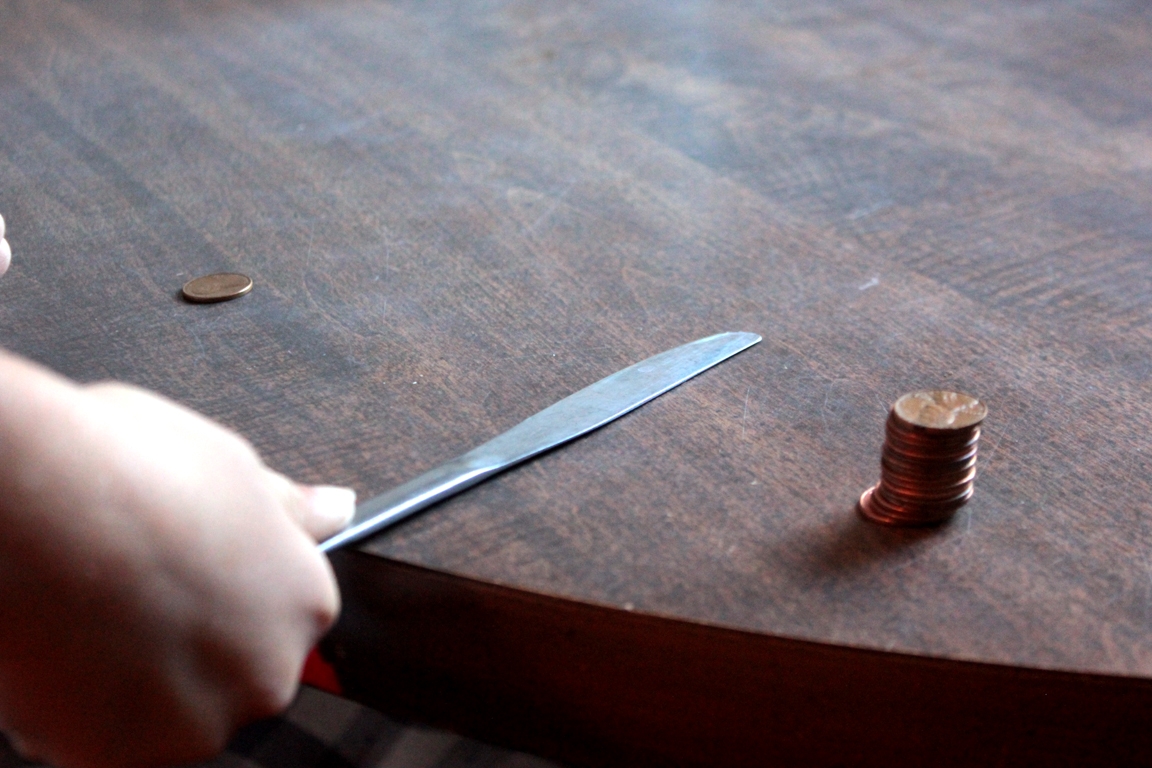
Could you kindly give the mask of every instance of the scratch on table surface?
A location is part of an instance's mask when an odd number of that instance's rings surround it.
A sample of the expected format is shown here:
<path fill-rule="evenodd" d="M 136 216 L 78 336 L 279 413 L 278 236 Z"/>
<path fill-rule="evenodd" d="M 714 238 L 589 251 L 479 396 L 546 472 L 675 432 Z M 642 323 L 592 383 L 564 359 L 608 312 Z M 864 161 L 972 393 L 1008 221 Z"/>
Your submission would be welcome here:
<path fill-rule="evenodd" d="M 994 438 L 990 451 L 978 458 L 977 465 L 977 477 L 992 466 L 993 460 L 996 456 L 1003 439 L 1002 435 L 995 433 L 988 434 L 988 441 L 991 442 Z M 1006 430 L 1012 424 L 1010 422 L 1004 426 Z"/>
<path fill-rule="evenodd" d="M 866 282 L 858 286 L 858 291 L 865 291 L 876 286 L 880 285 L 880 280 L 879 276 L 874 276 Z"/>
<path fill-rule="evenodd" d="M 823 372 L 820 368 L 821 364 L 839 363 L 840 368 L 848 367 L 838 359 L 819 358 L 810 354 L 803 349 L 784 340 L 776 339 L 774 344 L 784 347 L 806 363 L 806 370 L 818 379 L 833 384 L 848 381 L 853 381 L 852 377 L 831 375 Z M 783 368 L 788 369 L 787 364 Z"/>
<path fill-rule="evenodd" d="M 966 517 L 963 531 L 956 537 L 956 542 L 958 546 L 961 545 L 968 536 L 970 534 L 972 521 L 972 512 L 969 507 L 965 512 Z"/>
<path fill-rule="evenodd" d="M 383 271 L 392 271 L 397 272 L 400 270 L 393 265 L 393 255 L 391 247 L 391 243 L 392 237 L 390 232 L 386 227 L 378 226 L 378 231 L 384 246 L 385 254 L 385 258 L 383 266 Z"/>
<path fill-rule="evenodd" d="M 827 414 L 829 406 L 829 401 L 831 392 L 834 385 L 843 379 L 828 379 L 824 388 L 824 399 L 820 411 L 821 420 L 825 433 L 829 430 Z"/>
<path fill-rule="evenodd" d="M 550 358 L 559 356 L 556 353 L 549 350 L 529 349 L 531 350 L 524 351 L 490 352 L 485 356 L 491 360 L 511 361 L 537 358 L 545 354 Z M 619 348 L 613 346 L 599 346 L 578 349 L 579 355 L 583 356 L 591 352 L 608 350 L 615 351 Z"/>
<path fill-rule="evenodd" d="M 746 437 L 746 424 L 749 406 L 751 386 L 749 386 L 746 391 L 744 402 L 742 421 L 742 438 Z"/>
<path fill-rule="evenodd" d="M 893 206 L 890 201 L 881 201 L 870 205 L 861 207 L 855 209 L 847 214 L 846 218 L 851 221 L 856 221 L 863 219 Z"/>
<path fill-rule="evenodd" d="M 908 556 L 885 569 L 886 573 L 894 573 L 902 570 L 917 563 L 920 559 L 920 554 L 917 552 L 910 552 Z"/>
<path fill-rule="evenodd" d="M 552 199 L 551 205 L 535 220 L 529 226 L 524 229 L 523 234 L 528 235 L 532 234 L 540 224 L 550 216 L 564 200 L 576 185 L 578 181 L 572 181 L 559 195 Z"/>
<path fill-rule="evenodd" d="M 198 360 L 203 360 L 207 358 L 207 353 L 201 338 L 195 327 L 195 325 L 190 323 L 185 326 L 195 342 L 198 348 L 199 352 Z"/>
<path fill-rule="evenodd" d="M 1146 579 L 1144 605 L 1144 616 L 1146 625 L 1152 626 L 1152 558 L 1146 550 L 1144 555 Z"/>

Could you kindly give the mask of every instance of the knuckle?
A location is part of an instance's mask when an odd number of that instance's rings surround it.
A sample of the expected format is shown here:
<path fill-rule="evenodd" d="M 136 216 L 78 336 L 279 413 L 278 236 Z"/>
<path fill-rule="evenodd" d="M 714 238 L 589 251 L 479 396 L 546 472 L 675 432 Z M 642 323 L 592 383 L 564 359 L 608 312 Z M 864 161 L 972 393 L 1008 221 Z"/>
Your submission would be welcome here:
<path fill-rule="evenodd" d="M 319 630 L 319 634 L 323 634 L 335 624 L 339 617 L 341 606 L 339 596 L 334 594 L 324 602 L 315 613 L 316 624 Z"/>
<path fill-rule="evenodd" d="M 313 615 L 317 629 L 317 638 L 327 632 L 335 623 L 339 616 L 341 608 L 341 596 L 333 574 L 329 565 L 321 556 L 317 555 L 321 562 L 321 576 L 317 583 L 321 585 Z"/>

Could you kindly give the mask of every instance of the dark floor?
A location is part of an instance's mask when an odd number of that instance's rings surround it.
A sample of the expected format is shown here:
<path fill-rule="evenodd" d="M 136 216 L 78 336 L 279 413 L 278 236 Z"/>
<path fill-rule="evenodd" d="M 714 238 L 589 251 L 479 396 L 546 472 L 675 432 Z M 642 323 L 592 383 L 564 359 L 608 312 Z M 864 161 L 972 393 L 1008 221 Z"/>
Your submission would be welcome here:
<path fill-rule="evenodd" d="M 377 712 L 305 687 L 294 705 L 283 717 L 251 727 L 240 735 L 225 754 L 200 768 L 561 768 L 555 763 L 522 753 L 512 752 L 437 730 L 401 725 Z M 19 759 L 0 741 L 0 768 L 21 768 L 30 764 Z"/>

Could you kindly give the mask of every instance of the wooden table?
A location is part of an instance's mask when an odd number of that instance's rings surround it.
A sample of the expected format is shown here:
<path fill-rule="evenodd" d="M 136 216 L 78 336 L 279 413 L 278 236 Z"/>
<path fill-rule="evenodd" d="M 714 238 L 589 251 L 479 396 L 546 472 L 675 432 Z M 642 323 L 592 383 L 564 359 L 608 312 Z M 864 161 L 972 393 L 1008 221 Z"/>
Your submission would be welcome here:
<path fill-rule="evenodd" d="M 214 0 L 0 1 L 0 209 L 7 218 L 16 261 L 0 285 L 0 343 L 81 380 L 115 377 L 158 390 L 241 431 L 275 467 L 304 480 L 352 484 L 367 498 L 458 454 L 576 389 L 643 357 L 722 329 L 760 332 L 765 342 L 592 436 L 486 483 L 334 561 L 347 605 L 327 648 L 350 695 L 388 711 L 588 765 L 1110 765 L 1152 763 L 1152 18 L 1140 3 L 847 2 Z M 978 394 L 989 406 L 976 497 L 948 526 L 926 531 L 883 530 L 856 517 L 854 500 L 876 478 L 885 409 L 902 392 L 937 385 Z M 192 306 L 177 299 L 184 280 L 221 269 L 251 274 L 255 292 L 228 305 Z"/>

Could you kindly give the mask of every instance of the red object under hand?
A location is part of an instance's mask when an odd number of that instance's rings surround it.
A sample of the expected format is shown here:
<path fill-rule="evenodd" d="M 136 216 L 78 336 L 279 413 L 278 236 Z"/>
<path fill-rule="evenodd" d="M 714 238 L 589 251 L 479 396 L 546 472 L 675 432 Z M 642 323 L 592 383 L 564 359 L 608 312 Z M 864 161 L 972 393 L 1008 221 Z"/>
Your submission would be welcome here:
<path fill-rule="evenodd" d="M 343 690 L 335 669 L 329 662 L 322 657 L 318 647 L 312 649 L 304 664 L 301 680 L 302 683 L 335 695 L 343 695 Z"/>

